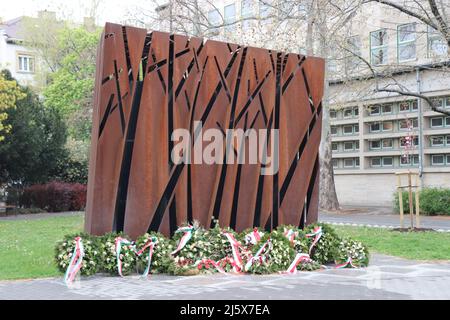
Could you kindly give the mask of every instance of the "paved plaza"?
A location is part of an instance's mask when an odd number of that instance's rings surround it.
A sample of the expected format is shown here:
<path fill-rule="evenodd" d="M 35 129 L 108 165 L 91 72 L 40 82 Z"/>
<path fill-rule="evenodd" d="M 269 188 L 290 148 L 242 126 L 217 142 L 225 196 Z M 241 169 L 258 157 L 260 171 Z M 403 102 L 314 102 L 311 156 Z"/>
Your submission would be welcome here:
<path fill-rule="evenodd" d="M 118 277 L 103 276 L 83 277 L 70 290 L 63 282 L 62 277 L 32 280 L 0 281 L 0 299 L 174 299 L 178 300 L 189 299 L 199 300 L 218 299 L 265 299 L 269 300 L 280 299 L 450 299 L 450 262 L 440 263 L 417 262 L 383 255 L 373 254 L 370 267 L 362 269 L 328 269 L 312 272 L 300 272 L 295 275 L 283 275 L 279 274 L 262 276 L 252 275 L 205 275 L 185 277 L 178 276 L 154 275 L 147 279 L 142 279 L 138 276 Z"/>

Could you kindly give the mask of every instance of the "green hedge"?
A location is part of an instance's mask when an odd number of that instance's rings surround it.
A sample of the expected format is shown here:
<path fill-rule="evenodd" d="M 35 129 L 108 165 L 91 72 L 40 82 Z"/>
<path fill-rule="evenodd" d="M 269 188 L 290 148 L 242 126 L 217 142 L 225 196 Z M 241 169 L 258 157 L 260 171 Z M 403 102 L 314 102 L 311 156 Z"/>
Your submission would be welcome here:
<path fill-rule="evenodd" d="M 442 188 L 424 188 L 419 192 L 420 208 L 420 214 L 427 215 L 450 215 L 450 189 Z M 403 205 L 404 213 L 409 213 L 409 203 L 408 192 L 404 190 L 403 195 Z M 394 205 L 396 213 L 399 213 L 399 207 L 398 194 L 396 191 L 394 194 Z M 415 211 L 415 194 L 413 191 L 413 206 Z"/>

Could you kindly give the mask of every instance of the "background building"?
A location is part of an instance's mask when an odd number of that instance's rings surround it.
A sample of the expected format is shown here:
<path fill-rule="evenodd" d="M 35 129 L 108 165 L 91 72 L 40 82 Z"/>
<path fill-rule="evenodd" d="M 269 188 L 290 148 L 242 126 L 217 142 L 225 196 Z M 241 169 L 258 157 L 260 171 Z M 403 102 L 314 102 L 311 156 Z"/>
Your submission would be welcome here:
<path fill-rule="evenodd" d="M 334 80 L 330 81 L 330 95 L 334 111 L 330 112 L 332 137 L 333 160 L 336 188 L 340 204 L 359 205 L 391 205 L 397 182 L 394 172 L 411 170 L 422 173 L 422 185 L 429 187 L 448 187 L 450 183 L 450 116 L 432 111 L 429 105 L 422 99 L 390 92 L 384 92 L 377 90 L 381 88 L 401 87 L 403 91 L 408 91 L 430 97 L 437 106 L 450 110 L 450 67 L 447 45 L 438 33 L 417 20 L 388 7 L 374 5 L 364 7 L 354 19 L 347 40 L 361 57 L 386 76 L 377 79 L 362 69 L 362 60 L 352 56 L 342 56 L 333 64 Z M 412 145 L 408 147 L 407 136 L 412 136 Z"/>

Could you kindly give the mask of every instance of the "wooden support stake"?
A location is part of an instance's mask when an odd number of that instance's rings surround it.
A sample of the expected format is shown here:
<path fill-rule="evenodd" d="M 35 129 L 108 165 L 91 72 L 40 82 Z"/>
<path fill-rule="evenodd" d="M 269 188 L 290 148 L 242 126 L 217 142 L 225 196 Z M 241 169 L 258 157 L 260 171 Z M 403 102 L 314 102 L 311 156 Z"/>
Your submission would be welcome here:
<path fill-rule="evenodd" d="M 411 173 L 412 172 L 408 171 L 408 191 L 409 205 L 410 221 L 411 225 L 411 229 L 415 228 L 414 227 L 414 223 L 413 218 L 414 210 L 412 192 L 412 184 Z"/>
<path fill-rule="evenodd" d="M 398 192 L 399 202 L 400 220 L 400 225 L 402 229 L 404 226 L 404 215 L 403 217 L 404 212 L 403 205 L 403 201 L 401 183 L 401 175 L 399 175 L 397 176 L 398 180 Z"/>
<path fill-rule="evenodd" d="M 416 175 L 415 178 L 415 184 L 416 186 L 415 191 L 415 195 L 416 213 L 416 227 L 419 228 L 420 228 L 420 211 L 419 192 L 419 175 Z"/>

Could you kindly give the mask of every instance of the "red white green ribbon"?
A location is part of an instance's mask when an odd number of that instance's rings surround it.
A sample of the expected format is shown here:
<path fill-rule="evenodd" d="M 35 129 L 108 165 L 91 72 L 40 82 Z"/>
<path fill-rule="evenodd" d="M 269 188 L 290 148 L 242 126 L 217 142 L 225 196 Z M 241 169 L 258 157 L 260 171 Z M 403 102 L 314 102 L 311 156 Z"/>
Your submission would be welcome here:
<path fill-rule="evenodd" d="M 235 272 L 241 272 L 243 266 L 243 262 L 240 253 L 239 249 L 241 245 L 235 238 L 231 233 L 225 232 L 224 233 L 231 246 L 234 261 L 235 265 L 234 268 Z"/>
<path fill-rule="evenodd" d="M 197 266 L 199 270 L 204 266 L 207 269 L 211 268 L 210 267 L 210 265 L 214 267 L 218 272 L 222 274 L 226 274 L 225 270 L 220 266 L 219 262 L 215 262 L 214 260 L 208 259 L 204 259 L 197 261 L 195 264 L 195 266 Z"/>
<path fill-rule="evenodd" d="M 259 232 L 257 228 L 254 228 L 250 233 L 245 236 L 245 240 L 246 244 L 250 244 L 254 245 L 258 242 L 259 242 L 264 233 L 260 232 Z"/>
<path fill-rule="evenodd" d="M 293 274 L 297 273 L 297 265 L 303 262 L 307 262 L 311 261 L 310 257 L 308 254 L 302 253 L 297 253 L 296 257 L 295 258 L 285 273 L 288 273 Z"/>
<path fill-rule="evenodd" d="M 349 256 L 347 260 L 346 261 L 346 262 L 339 264 L 338 264 L 334 267 L 337 269 L 345 268 L 349 266 L 352 268 L 358 268 L 354 265 L 353 265 L 351 256 Z"/>
<path fill-rule="evenodd" d="M 230 264 L 232 267 L 234 272 L 236 273 L 240 273 L 241 269 L 236 263 L 234 259 L 230 257 L 224 257 L 218 261 L 219 266 L 223 268 L 225 268 L 226 264 Z"/>
<path fill-rule="evenodd" d="M 294 229 L 285 229 L 284 232 L 284 236 L 292 243 L 293 243 L 295 238 L 298 236 L 298 232 L 293 230 Z"/>
<path fill-rule="evenodd" d="M 131 242 L 128 240 L 120 237 L 116 237 L 115 242 L 115 249 L 116 253 L 117 265 L 118 272 L 121 277 L 123 277 L 122 270 L 122 262 L 120 258 L 121 250 L 123 244 L 128 245 L 130 245 L 134 251 L 135 252 L 136 252 L 132 242 Z"/>
<path fill-rule="evenodd" d="M 309 249 L 309 255 L 311 255 L 312 250 L 315 245 L 317 244 L 321 237 L 323 233 L 322 228 L 321 226 L 318 226 L 314 228 L 312 233 L 311 233 L 304 235 L 309 238 L 310 237 L 314 237 L 313 243 L 311 245 Z"/>
<path fill-rule="evenodd" d="M 75 247 L 72 254 L 71 260 L 68 267 L 66 271 L 64 280 L 67 285 L 68 285 L 73 282 L 74 279 L 76 275 L 81 268 L 83 259 L 85 254 L 83 245 L 81 237 L 77 237 L 73 240 L 75 240 Z"/>
<path fill-rule="evenodd" d="M 194 230 L 194 227 L 191 225 L 188 226 L 179 228 L 179 229 L 174 232 L 177 233 L 184 232 L 184 233 L 178 244 L 177 248 L 170 254 L 173 255 L 174 255 L 183 249 L 183 248 L 191 238 Z"/>
<path fill-rule="evenodd" d="M 156 246 L 158 242 L 158 239 L 155 237 L 151 237 L 151 238 L 147 240 L 147 241 L 143 246 L 136 254 L 139 256 L 148 248 L 149 248 L 149 253 L 147 266 L 142 275 L 143 277 L 147 277 L 150 271 L 151 264 L 152 260 L 152 256 L 154 251 L 155 244 Z"/>
<path fill-rule="evenodd" d="M 246 264 L 244 270 L 247 271 L 248 271 L 254 262 L 259 260 L 260 262 L 264 259 L 263 258 L 261 255 L 267 246 L 269 246 L 269 248 L 266 252 L 266 253 L 270 250 L 271 240 L 269 237 L 268 239 L 261 247 L 254 256 L 249 259 Z"/>

